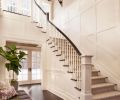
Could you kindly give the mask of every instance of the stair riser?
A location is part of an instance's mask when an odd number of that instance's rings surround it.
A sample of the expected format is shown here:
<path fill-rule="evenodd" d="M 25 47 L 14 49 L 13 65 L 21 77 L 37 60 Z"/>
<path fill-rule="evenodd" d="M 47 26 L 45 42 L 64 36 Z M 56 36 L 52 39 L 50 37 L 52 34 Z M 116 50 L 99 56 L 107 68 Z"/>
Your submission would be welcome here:
<path fill-rule="evenodd" d="M 96 100 L 120 100 L 120 96 L 115 96 L 113 97 L 106 98 L 98 99 L 93 99 Z"/>
<path fill-rule="evenodd" d="M 92 84 L 96 84 L 105 83 L 106 82 L 105 78 L 101 78 L 103 79 L 92 79 Z"/>
<path fill-rule="evenodd" d="M 99 74 L 99 72 L 92 72 L 92 76 L 98 76 Z"/>
<path fill-rule="evenodd" d="M 97 94 L 107 92 L 114 91 L 115 89 L 114 85 L 112 86 L 102 87 L 100 88 L 92 89 L 92 94 Z"/>

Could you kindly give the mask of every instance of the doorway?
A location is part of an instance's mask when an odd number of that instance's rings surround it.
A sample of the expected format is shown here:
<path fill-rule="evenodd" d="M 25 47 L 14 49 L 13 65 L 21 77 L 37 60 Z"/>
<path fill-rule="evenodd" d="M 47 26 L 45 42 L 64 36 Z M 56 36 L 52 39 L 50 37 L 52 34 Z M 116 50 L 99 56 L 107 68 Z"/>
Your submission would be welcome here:
<path fill-rule="evenodd" d="M 25 53 L 26 51 L 26 55 L 27 54 L 25 58 L 27 59 L 23 59 L 21 63 L 22 67 L 21 71 L 18 76 L 19 85 L 30 84 L 34 84 L 42 82 L 41 81 L 41 68 L 40 70 L 41 66 L 40 67 L 41 63 L 40 65 L 41 57 L 41 53 L 40 48 L 21 48 L 20 50 L 24 51 Z"/>

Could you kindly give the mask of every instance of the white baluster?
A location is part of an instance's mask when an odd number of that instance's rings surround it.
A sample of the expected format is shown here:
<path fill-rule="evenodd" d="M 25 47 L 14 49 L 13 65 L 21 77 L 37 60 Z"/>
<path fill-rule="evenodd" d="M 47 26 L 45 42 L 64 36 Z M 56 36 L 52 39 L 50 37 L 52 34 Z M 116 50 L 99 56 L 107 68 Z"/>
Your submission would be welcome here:
<path fill-rule="evenodd" d="M 79 81 L 79 72 L 80 74 L 79 67 L 80 63 L 78 62 L 80 61 L 79 58 L 80 60 L 78 53 L 77 55 L 77 60 L 76 73 L 76 77 L 77 81 L 76 86 L 79 90 L 80 89 L 79 86 L 80 82 Z"/>
<path fill-rule="evenodd" d="M 70 48 L 70 64 L 69 71 L 72 72 L 72 49 L 70 44 L 69 48 L 70 46 L 69 50 Z"/>
<path fill-rule="evenodd" d="M 67 51 L 66 52 L 66 56 L 67 60 L 66 63 L 69 64 L 69 43 L 70 42 L 66 41 L 66 47 Z"/>
<path fill-rule="evenodd" d="M 76 81 L 77 79 L 77 70 L 78 72 L 77 68 L 78 64 L 78 60 L 77 56 L 78 56 L 74 50 L 75 61 L 75 65 L 74 72 Z"/>
<path fill-rule="evenodd" d="M 75 78 L 75 70 L 76 62 L 74 49 L 72 47 L 72 56 L 73 64 L 72 62 L 73 69 L 72 67 L 73 72 L 73 76 L 72 76 L 74 80 Z"/>
<path fill-rule="evenodd" d="M 77 81 L 76 85 L 77 89 L 81 89 L 79 87 L 80 84 L 79 79 L 79 55 L 77 55 L 76 59 L 77 57 L 77 61 L 76 72 L 76 77 Z"/>
<path fill-rule="evenodd" d="M 79 56 L 79 89 L 81 89 L 81 56 Z"/>
<path fill-rule="evenodd" d="M 68 41 L 68 60 L 69 66 L 68 71 L 70 71 L 71 64 L 70 59 L 70 54 L 71 50 L 70 49 L 70 45 Z"/>

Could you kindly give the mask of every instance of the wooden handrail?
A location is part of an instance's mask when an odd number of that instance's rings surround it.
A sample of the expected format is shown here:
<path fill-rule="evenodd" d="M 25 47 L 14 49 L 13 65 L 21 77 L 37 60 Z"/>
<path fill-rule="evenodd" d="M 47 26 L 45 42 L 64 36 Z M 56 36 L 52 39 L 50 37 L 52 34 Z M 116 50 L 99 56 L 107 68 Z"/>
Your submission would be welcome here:
<path fill-rule="evenodd" d="M 38 7 L 43 13 L 44 14 L 46 15 L 47 19 L 48 22 L 57 30 L 67 39 L 76 51 L 78 54 L 79 55 L 81 55 L 81 52 L 79 50 L 72 41 L 68 38 L 66 34 L 62 31 L 54 24 L 50 21 L 49 17 L 49 13 L 44 11 L 36 1 L 37 0 L 34 0 L 35 3 Z"/>
<path fill-rule="evenodd" d="M 34 0 L 35 3 L 38 7 L 43 13 L 43 14 L 47 15 L 47 13 L 39 6 L 41 5 L 37 5 L 39 4 Z"/>

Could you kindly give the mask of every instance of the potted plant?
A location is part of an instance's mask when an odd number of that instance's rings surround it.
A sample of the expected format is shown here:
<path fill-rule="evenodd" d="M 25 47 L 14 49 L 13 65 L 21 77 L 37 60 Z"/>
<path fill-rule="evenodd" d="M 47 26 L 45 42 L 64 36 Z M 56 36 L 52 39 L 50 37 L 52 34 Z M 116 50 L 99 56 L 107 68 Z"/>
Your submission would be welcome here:
<path fill-rule="evenodd" d="M 26 53 L 22 51 L 18 51 L 19 49 L 15 46 L 17 45 L 12 44 L 14 45 L 5 46 L 5 50 L 3 47 L 0 47 L 0 55 L 6 59 L 7 60 L 5 64 L 5 66 L 9 72 L 11 69 L 13 72 L 13 78 L 10 83 L 11 83 L 11 85 L 15 87 L 16 90 L 18 90 L 18 82 L 15 78 L 14 73 L 17 75 L 19 75 L 19 73 L 21 70 L 22 66 L 21 65 L 21 61 L 26 58 L 24 58 L 26 54 Z"/>

